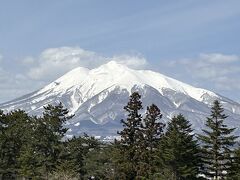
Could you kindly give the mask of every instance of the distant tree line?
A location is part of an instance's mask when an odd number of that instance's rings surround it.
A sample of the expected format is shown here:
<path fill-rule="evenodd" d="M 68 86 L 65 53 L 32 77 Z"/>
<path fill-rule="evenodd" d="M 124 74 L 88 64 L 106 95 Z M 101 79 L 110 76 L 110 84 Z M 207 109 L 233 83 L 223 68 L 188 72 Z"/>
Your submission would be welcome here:
<path fill-rule="evenodd" d="M 55 106 L 49 105 L 45 107 L 42 116 L 30 116 L 25 111 L 17 110 L 7 113 L 0 111 L 0 179 L 5 180 L 17 179 L 34 180 L 65 180 L 92 179 L 99 180 L 103 179 L 116 180 L 172 180 L 219 179 L 236 180 L 240 180 L 240 148 L 237 142 L 237 137 L 233 135 L 234 128 L 227 127 L 224 121 L 227 117 L 219 101 L 214 101 L 211 111 L 211 115 L 206 119 L 206 127 L 201 134 L 194 134 L 190 122 L 181 114 L 174 116 L 166 125 L 162 120 L 162 114 L 159 108 L 153 104 L 147 107 L 147 112 L 143 115 L 139 112 L 143 109 L 140 95 L 136 91 L 130 96 L 128 104 L 124 107 L 127 113 L 126 119 L 121 120 L 123 127 L 122 131 L 118 132 L 120 139 L 110 143 L 103 143 L 87 135 L 64 140 L 67 130 L 63 124 L 73 116 L 68 116 L 68 110 L 64 108 L 62 104 Z"/>

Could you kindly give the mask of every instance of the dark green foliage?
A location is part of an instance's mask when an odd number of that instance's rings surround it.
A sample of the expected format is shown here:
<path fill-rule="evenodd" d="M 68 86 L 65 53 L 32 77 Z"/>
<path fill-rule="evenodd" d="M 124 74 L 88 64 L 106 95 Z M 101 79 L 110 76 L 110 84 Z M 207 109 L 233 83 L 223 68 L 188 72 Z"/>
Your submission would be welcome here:
<path fill-rule="evenodd" d="M 82 179 L 85 173 L 84 164 L 84 158 L 90 151 L 100 149 L 100 143 L 93 138 L 86 135 L 77 138 L 75 137 L 70 140 L 63 141 L 63 138 L 67 130 L 67 129 L 63 127 L 64 123 L 73 116 L 68 116 L 68 110 L 64 108 L 61 103 L 56 106 L 49 105 L 44 108 L 43 117 L 30 117 L 26 112 L 19 110 L 5 114 L 0 110 L 0 179 L 14 179 L 17 177 L 23 177 L 33 179 L 60 179 L 73 178 Z"/>
<path fill-rule="evenodd" d="M 123 180 L 127 180 L 128 177 L 127 177 L 129 170 L 128 171 L 129 164 L 128 160 L 124 154 L 124 150 L 120 141 L 115 140 L 114 143 L 111 144 L 110 148 L 108 148 L 109 158 L 111 165 L 114 176 L 114 178 L 110 178 L 110 179 Z"/>
<path fill-rule="evenodd" d="M 142 152 L 140 156 L 141 160 L 139 173 L 137 173 L 143 177 L 150 178 L 152 174 L 156 171 L 157 171 L 156 162 L 156 151 L 160 142 L 161 138 L 163 134 L 163 130 L 165 126 L 165 124 L 159 121 L 162 117 L 160 110 L 156 105 L 152 104 L 151 106 L 147 107 L 146 117 L 143 120 L 141 131 L 142 134 L 141 145 Z"/>
<path fill-rule="evenodd" d="M 44 108 L 43 117 L 42 122 L 45 124 L 49 131 L 53 132 L 54 135 L 55 133 L 55 138 L 59 140 L 61 140 L 67 131 L 67 128 L 64 128 L 63 126 L 65 122 L 69 119 L 73 117 L 74 116 L 68 116 L 68 110 L 63 107 L 62 103 L 60 103 L 60 104 L 56 106 L 49 105 L 45 107 Z"/>
<path fill-rule="evenodd" d="M 56 166 L 58 158 L 61 149 L 60 145 L 63 143 L 61 141 L 67 129 L 63 128 L 63 124 L 66 120 L 71 118 L 67 116 L 68 111 L 64 109 L 61 103 L 59 105 L 55 106 L 48 105 L 50 106 L 45 107 L 45 111 L 42 117 L 31 117 L 23 111 L 19 110 L 4 114 L 1 110 L 0 115 L 0 173 L 4 179 L 9 179 L 12 175 L 12 177 L 19 176 L 39 178 L 44 176 L 48 176 L 49 172 L 53 171 Z"/>
<path fill-rule="evenodd" d="M 159 141 L 163 134 L 163 130 L 165 126 L 165 124 L 159 121 L 162 117 L 162 115 L 159 108 L 156 105 L 152 104 L 151 106 L 147 107 L 146 117 L 143 120 L 143 124 L 141 130 L 143 134 L 143 139 L 144 147 L 150 151 L 151 152 L 155 149 L 156 149 L 159 143 Z"/>
<path fill-rule="evenodd" d="M 68 110 L 64 108 L 63 107 L 61 103 L 59 105 L 55 106 L 49 105 L 46 107 L 44 107 L 44 111 L 42 119 L 40 119 L 39 123 L 40 121 L 39 127 L 35 133 L 35 134 L 39 134 L 37 136 L 38 145 L 37 150 L 41 152 L 45 159 L 44 164 L 46 171 L 47 174 L 53 170 L 60 153 L 61 149 L 61 141 L 65 134 L 67 130 L 66 128 L 63 128 L 63 124 L 69 119 L 72 118 L 67 115 L 68 114 Z"/>
<path fill-rule="evenodd" d="M 86 172 L 86 170 L 84 168 L 84 162 L 85 156 L 92 150 L 99 150 L 100 148 L 100 142 L 96 140 L 92 137 L 90 137 L 86 135 L 82 136 L 84 137 L 73 137 L 73 138 L 62 143 L 62 146 L 59 160 L 58 164 L 60 164 L 62 168 L 63 167 L 68 167 L 69 171 L 74 171 L 76 175 L 77 178 L 83 178 L 83 176 Z"/>
<path fill-rule="evenodd" d="M 123 108 L 127 111 L 128 115 L 127 119 L 125 120 L 121 120 L 121 122 L 123 125 L 124 129 L 120 132 L 118 133 L 121 137 L 121 143 L 124 145 L 134 147 L 134 145 L 138 144 L 140 140 L 140 132 L 142 117 L 140 113 L 139 112 L 142 108 L 142 102 L 140 101 L 141 97 L 137 92 L 134 92 L 130 97 L 128 104 Z"/>
<path fill-rule="evenodd" d="M 240 179 L 240 153 L 239 146 L 236 151 L 232 148 L 235 143 L 236 137 L 231 135 L 234 129 L 230 129 L 225 126 L 223 121 L 226 117 L 220 104 L 216 100 L 212 109 L 212 115 L 207 121 L 207 130 L 203 130 L 205 134 L 198 137 L 202 142 L 202 159 L 199 158 L 199 149 L 197 141 L 194 136 L 189 121 L 184 118 L 181 114 L 173 118 L 168 124 L 167 131 L 163 133 L 165 125 L 161 121 L 162 115 L 160 110 L 157 106 L 153 104 L 147 108 L 146 114 L 143 119 L 140 113 L 142 107 L 141 96 L 135 92 L 130 97 L 128 104 L 123 108 L 128 112 L 126 120 L 122 120 L 123 129 L 119 134 L 122 138 L 111 144 L 104 144 L 93 138 L 86 135 L 63 140 L 67 130 L 64 126 L 64 123 L 73 116 L 68 116 L 68 110 L 64 108 L 62 104 L 55 106 L 49 105 L 45 107 L 42 117 L 29 116 L 26 112 L 19 110 L 7 113 L 0 112 L 0 179 L 9 180 L 23 177 L 25 179 L 39 180 L 44 179 L 69 180 L 88 179 L 93 176 L 95 179 L 130 180 L 140 179 L 173 180 L 196 180 L 201 166 L 204 174 L 210 177 L 218 177 L 219 179 L 223 176 L 230 180 L 236 180 Z M 226 175 L 221 172 L 226 171 Z"/>
<path fill-rule="evenodd" d="M 204 135 L 199 135 L 199 138 L 203 144 L 202 147 L 202 158 L 204 165 L 203 169 L 203 173 L 208 177 L 218 179 L 223 179 L 230 171 L 232 166 L 233 156 L 233 147 L 235 143 L 236 137 L 230 134 L 234 131 L 234 128 L 228 128 L 224 122 L 227 117 L 223 112 L 225 112 L 221 105 L 219 101 L 214 101 L 213 107 L 211 109 L 211 117 L 207 118 L 206 125 L 207 129 L 203 129 Z"/>
<path fill-rule="evenodd" d="M 233 159 L 230 170 L 228 172 L 227 179 L 232 180 L 239 180 L 240 178 L 240 147 L 239 144 L 237 150 L 236 148 L 233 155 Z"/>
<path fill-rule="evenodd" d="M 29 128 L 29 123 L 30 119 L 28 115 L 23 111 L 19 110 L 4 114 L 2 113 L 4 112 L 0 112 L 0 123 L 1 127 L 0 138 L 0 173 L 4 177 L 9 177 L 7 178 L 13 177 L 17 175 L 17 170 L 19 167 L 19 162 L 16 160 L 19 158 L 22 146 L 28 138 L 26 133 L 24 132 L 27 132 Z"/>
<path fill-rule="evenodd" d="M 140 141 L 142 137 L 141 130 L 140 132 L 141 127 L 142 117 L 140 113 L 139 112 L 142 108 L 142 103 L 140 100 L 141 96 L 136 92 L 134 92 L 130 97 L 128 104 L 123 108 L 127 111 L 128 115 L 127 119 L 121 121 L 123 125 L 124 129 L 120 132 L 118 133 L 121 137 L 119 149 L 121 153 L 122 159 L 120 159 L 121 163 L 119 163 L 119 168 L 124 169 L 125 174 L 127 179 L 134 179 L 137 175 L 138 170 L 139 166 L 141 150 Z"/>
<path fill-rule="evenodd" d="M 61 103 L 56 106 L 49 105 L 46 107 L 44 107 L 43 117 L 36 118 L 38 117 L 33 118 L 31 125 L 32 125 L 31 130 L 28 134 L 29 134 L 28 142 L 23 146 L 23 150 L 19 159 L 21 164 L 20 173 L 25 176 L 34 175 L 28 172 L 34 173 L 33 172 L 37 173 L 35 175 L 48 177 L 51 172 L 55 169 L 61 150 L 62 139 L 67 130 L 66 128 L 63 128 L 63 123 L 70 118 L 67 114 L 68 114 L 68 110 L 64 108 Z"/>
<path fill-rule="evenodd" d="M 193 131 L 191 128 L 191 125 L 188 120 L 185 119 L 183 115 L 174 116 L 168 124 L 166 133 L 162 139 L 160 146 L 160 150 L 159 154 L 160 158 L 163 162 L 164 170 L 162 176 L 166 178 L 164 179 L 181 180 L 196 179 L 198 172 L 199 163 L 198 150 L 198 146 L 197 142 L 194 138 Z"/>
<path fill-rule="evenodd" d="M 84 159 L 84 162 L 85 166 L 84 166 L 86 173 L 84 177 L 85 177 L 85 179 L 92 177 L 93 177 L 97 180 L 104 179 L 113 179 L 116 177 L 116 173 L 115 173 L 112 161 L 113 153 L 113 147 L 110 145 L 102 144 L 100 147 L 92 149 L 88 152 Z"/>
<path fill-rule="evenodd" d="M 23 145 L 22 145 L 20 157 L 19 155 L 18 160 L 20 167 L 19 165 L 18 171 L 19 175 L 26 177 L 33 177 L 40 178 L 45 172 L 45 168 L 44 170 L 43 165 L 46 159 L 42 152 L 41 152 L 39 147 L 40 147 L 42 143 L 39 139 L 45 136 L 45 134 L 39 133 L 39 129 L 41 128 L 41 120 L 36 117 L 31 117 L 31 120 L 29 124 L 29 128 L 25 133 L 27 137 L 28 137 Z"/>

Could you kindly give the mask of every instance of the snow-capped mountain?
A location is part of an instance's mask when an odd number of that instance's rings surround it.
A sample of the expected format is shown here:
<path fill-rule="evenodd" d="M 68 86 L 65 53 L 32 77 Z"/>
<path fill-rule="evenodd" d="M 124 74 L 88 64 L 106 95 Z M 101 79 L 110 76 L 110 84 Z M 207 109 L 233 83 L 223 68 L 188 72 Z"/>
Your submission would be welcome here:
<path fill-rule="evenodd" d="M 217 99 L 221 101 L 226 111 L 225 112 L 229 117 L 226 122 L 229 126 L 238 128 L 235 132 L 240 136 L 240 104 L 210 91 L 203 89 L 194 87 L 158 73 L 148 70 L 137 70 L 131 69 L 117 62 L 112 61 L 97 68 L 91 70 L 81 67 L 74 69 L 48 85 L 37 91 L 14 100 L 0 105 L 0 109 L 7 111 L 15 109 L 23 109 L 32 114 L 41 114 L 44 106 L 48 104 L 55 104 L 61 102 L 69 109 L 70 114 L 75 114 L 74 118 L 68 121 L 66 125 L 69 129 L 68 134 L 72 134 L 76 135 L 85 132 L 92 135 L 112 135 L 116 134 L 117 130 L 121 129 L 120 119 L 124 118 L 125 111 L 123 109 L 127 102 L 129 96 L 133 91 L 137 91 L 141 94 L 144 108 L 153 103 L 157 105 L 161 110 L 163 114 L 163 120 L 167 121 L 173 116 L 181 113 L 187 117 L 193 125 L 193 127 L 198 133 L 203 128 L 206 117 L 210 114 L 210 107 L 213 101 Z"/>

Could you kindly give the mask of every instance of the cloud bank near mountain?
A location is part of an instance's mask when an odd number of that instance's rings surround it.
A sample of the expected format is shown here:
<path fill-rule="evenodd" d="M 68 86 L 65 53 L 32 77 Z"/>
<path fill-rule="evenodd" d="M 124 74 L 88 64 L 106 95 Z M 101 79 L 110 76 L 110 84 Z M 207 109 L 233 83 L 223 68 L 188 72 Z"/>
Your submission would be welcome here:
<path fill-rule="evenodd" d="M 14 70 L 6 66 L 8 60 L 0 53 L 0 95 L 0 102 L 13 99 L 19 96 L 36 90 L 71 70 L 79 66 L 91 69 L 95 68 L 110 61 L 115 61 L 135 69 L 152 69 L 153 66 L 139 53 L 131 54 L 122 54 L 107 56 L 91 51 L 83 49 L 79 47 L 59 47 L 57 48 L 49 48 L 42 51 L 39 55 L 31 56 L 27 56 L 18 60 L 14 66 Z M 240 61 L 240 57 L 237 55 L 232 54 L 232 55 L 220 53 L 202 53 L 196 57 L 172 60 L 170 61 L 159 61 L 159 67 L 154 67 L 155 70 L 161 72 L 161 68 L 165 66 L 165 71 L 172 72 L 179 70 L 181 70 L 177 73 L 184 77 L 182 80 L 197 86 L 209 88 L 209 87 L 205 85 L 211 84 L 213 86 L 212 90 L 230 92 L 240 90 L 240 81 L 237 76 L 240 72 L 240 68 L 238 65 Z"/>

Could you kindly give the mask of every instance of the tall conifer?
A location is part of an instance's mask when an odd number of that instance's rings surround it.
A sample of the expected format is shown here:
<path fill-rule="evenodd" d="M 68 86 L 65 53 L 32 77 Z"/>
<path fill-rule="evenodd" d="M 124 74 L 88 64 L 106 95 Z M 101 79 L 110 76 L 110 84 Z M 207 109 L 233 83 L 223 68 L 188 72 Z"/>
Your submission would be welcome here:
<path fill-rule="evenodd" d="M 178 180 L 182 180 L 195 179 L 198 173 L 199 163 L 198 147 L 197 140 L 194 139 L 194 135 L 191 126 L 190 121 L 186 120 L 184 116 L 180 114 L 180 115 L 173 117 L 171 121 L 168 124 L 166 133 L 163 138 L 160 145 L 161 149 L 159 156 L 162 158 L 163 164 L 165 166 L 164 179 Z"/>
<path fill-rule="evenodd" d="M 224 110 L 221 105 L 219 101 L 215 100 L 211 109 L 211 116 L 207 118 L 206 125 L 207 129 L 203 129 L 203 135 L 199 135 L 199 139 L 201 140 L 202 144 L 202 158 L 204 165 L 203 169 L 203 173 L 208 177 L 216 179 L 223 179 L 227 174 L 230 170 L 232 162 L 233 151 L 232 149 L 235 143 L 237 137 L 231 134 L 235 128 L 228 128 L 224 122 L 227 117 L 224 113 Z"/>
<path fill-rule="evenodd" d="M 162 115 L 160 110 L 155 104 L 151 104 L 153 105 L 147 107 L 147 110 L 145 118 L 143 118 L 142 129 L 141 127 L 142 138 L 141 142 L 142 146 L 141 161 L 141 168 L 138 173 L 139 174 L 144 177 L 149 178 L 156 172 L 156 151 L 160 142 L 160 140 L 163 134 L 163 130 L 165 126 L 165 124 L 159 121 L 162 117 Z"/>
<path fill-rule="evenodd" d="M 122 163 L 118 165 L 121 166 L 122 170 L 126 172 L 126 178 L 132 180 L 130 179 L 135 179 L 139 166 L 139 157 L 141 150 L 140 145 L 141 135 L 140 131 L 142 118 L 141 114 L 139 112 L 142 108 L 142 103 L 140 99 L 141 97 L 138 92 L 134 92 L 130 97 L 128 104 L 123 108 L 127 111 L 128 115 L 126 120 L 122 120 L 121 122 L 123 125 L 124 129 L 118 133 L 121 137 L 120 143 L 121 153 L 125 161 Z"/>
<path fill-rule="evenodd" d="M 21 110 L 16 110 L 6 114 L 3 114 L 2 110 L 0 113 L 0 127 L 1 125 L 0 132 L 0 174 L 2 174 L 2 178 L 5 179 L 10 179 L 18 175 L 18 171 L 19 165 L 18 158 L 20 155 L 20 153 L 24 143 L 26 142 L 28 137 L 26 132 L 29 130 L 29 126 L 30 118 L 27 113 Z"/>
<path fill-rule="evenodd" d="M 64 108 L 61 103 L 55 106 L 51 105 L 44 107 L 43 117 L 33 117 L 31 123 L 30 130 L 27 134 L 29 135 L 28 139 L 25 143 L 21 152 L 21 156 L 18 158 L 21 164 L 20 171 L 23 176 L 32 176 L 44 178 L 43 177 L 49 178 L 49 174 L 53 172 L 59 162 L 59 157 L 62 150 L 62 139 L 66 133 L 67 129 L 63 127 L 65 121 L 73 116 L 68 116 L 68 110 Z"/>

